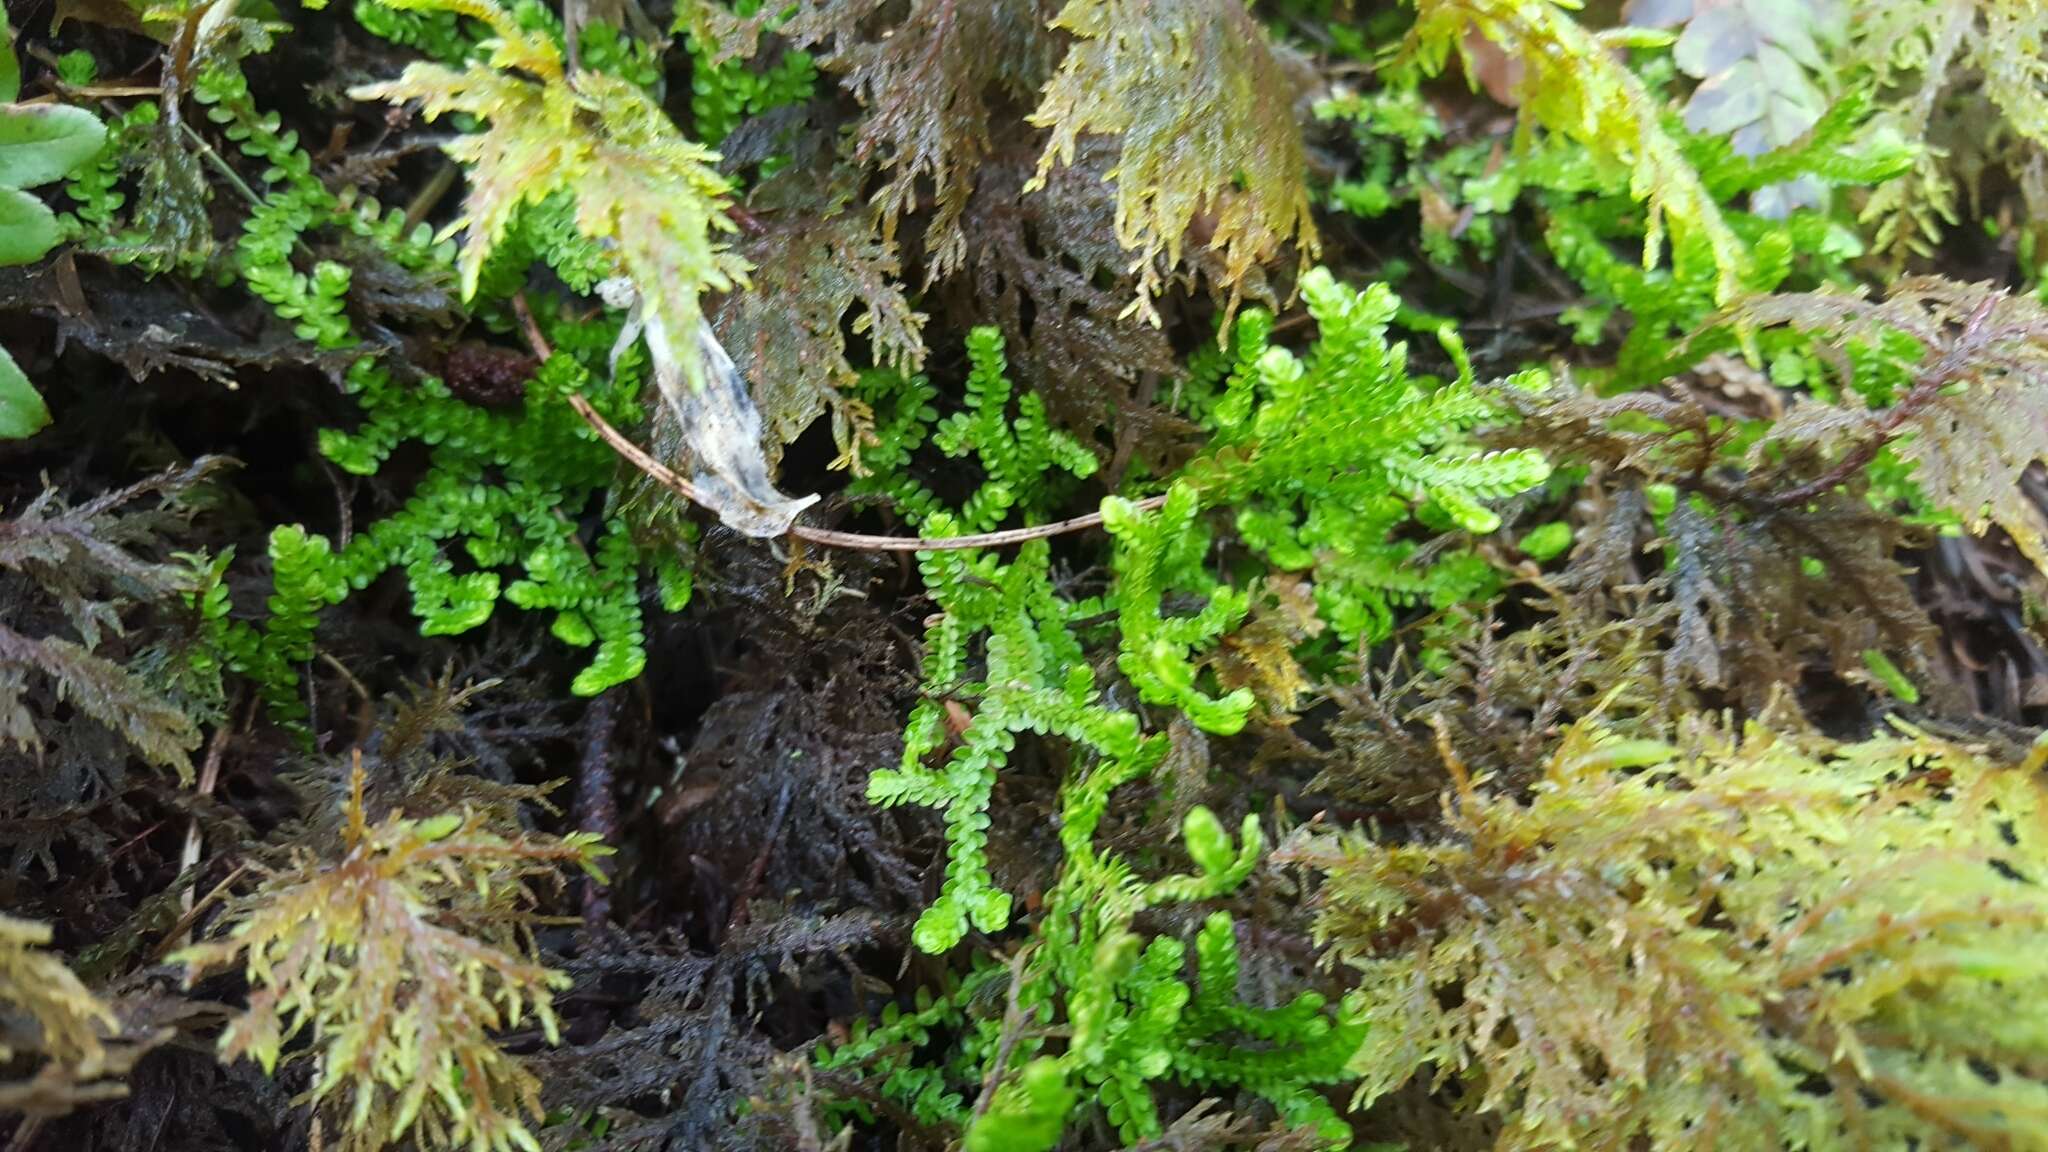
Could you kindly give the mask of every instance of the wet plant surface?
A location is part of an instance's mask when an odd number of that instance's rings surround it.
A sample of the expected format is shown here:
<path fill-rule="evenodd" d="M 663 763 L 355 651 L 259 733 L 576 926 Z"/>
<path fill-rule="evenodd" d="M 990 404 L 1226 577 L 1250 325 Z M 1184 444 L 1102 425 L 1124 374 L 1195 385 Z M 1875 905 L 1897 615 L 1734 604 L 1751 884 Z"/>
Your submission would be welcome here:
<path fill-rule="evenodd" d="M 0 118 L 0 1131 L 12 1152 L 585 1150 L 2044 1149 L 2048 1035 L 2025 1007 L 2048 995 L 2048 631 L 2048 308 L 2041 301 L 2048 16 L 2009 0 L 1643 0 L 1572 7 L 1550 0 L 690 0 L 33 1 L 9 6 Z"/>

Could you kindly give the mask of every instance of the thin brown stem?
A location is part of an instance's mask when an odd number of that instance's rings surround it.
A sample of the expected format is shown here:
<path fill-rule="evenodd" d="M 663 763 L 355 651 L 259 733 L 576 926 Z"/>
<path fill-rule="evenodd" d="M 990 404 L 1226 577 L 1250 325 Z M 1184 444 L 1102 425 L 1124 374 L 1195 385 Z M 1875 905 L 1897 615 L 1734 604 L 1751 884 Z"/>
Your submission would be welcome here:
<path fill-rule="evenodd" d="M 1872 435 L 1851 450 L 1821 476 L 1793 488 L 1764 496 L 1763 502 L 1773 507 L 1784 508 L 1808 503 L 1841 485 L 1867 467 L 1911 419 L 1918 415 L 1964 374 L 1978 350 L 1982 329 L 2003 294 L 1988 294 L 1971 313 L 1958 336 L 1932 368 L 1915 382 L 1908 394 L 1874 421 Z"/>
<path fill-rule="evenodd" d="M 924 538 L 850 533 L 793 524 L 788 535 L 821 546 L 873 551 L 916 552 L 1001 547 L 1093 528 L 1103 523 L 1102 513 L 1096 512 L 1044 525 L 951 537 Z M 583 397 L 571 394 L 567 400 L 589 426 L 619 454 L 659 484 L 695 503 L 704 503 L 694 485 L 658 461 L 604 420 Z M 1164 495 L 1133 502 L 1139 510 L 1149 511 L 1164 505 Z"/>
<path fill-rule="evenodd" d="M 775 848 L 780 838 L 793 797 L 793 784 L 786 779 L 779 792 L 759 850 L 735 899 L 727 922 L 727 935 L 749 921 L 751 900 L 757 895 L 763 882 Z"/>
<path fill-rule="evenodd" d="M 1026 1019 L 1019 1002 L 1024 966 L 1029 954 L 1028 946 L 1018 952 L 1009 965 L 1009 978 L 1002 1035 L 996 1054 L 984 1078 L 972 1115 L 977 1121 L 986 1114 L 1007 1071 L 1008 1063 L 1024 1031 Z"/>
<path fill-rule="evenodd" d="M 945 551 L 1007 546 L 1094 528 L 1104 521 L 1099 511 L 1048 524 L 961 536 L 925 538 L 849 533 L 792 523 L 788 535 L 816 545 L 859 550 L 893 552 Z M 654 481 L 693 503 L 709 507 L 695 485 L 650 455 L 602 417 L 584 397 L 572 393 L 567 400 L 581 418 L 616 452 Z M 553 353 L 521 293 L 511 300 L 535 358 L 545 361 Z M 1164 505 L 1166 496 L 1154 496 L 1133 502 L 1138 511 L 1149 511 Z"/>
<path fill-rule="evenodd" d="M 246 861 L 240 863 L 202 898 L 195 901 L 182 912 L 179 920 L 151 954 L 151 963 L 161 963 L 172 951 L 190 944 L 190 934 L 199 917 L 226 895 L 231 886 L 250 870 L 251 865 Z M 193 890 L 188 889 L 185 895 L 189 901 Z"/>
<path fill-rule="evenodd" d="M 514 311 L 522 326 L 523 332 L 529 344 L 530 349 L 536 360 L 544 362 L 553 355 L 553 350 L 541 332 L 523 292 L 516 292 L 511 300 Z"/>
<path fill-rule="evenodd" d="M 196 784 L 196 793 L 201 796 L 210 796 L 216 787 L 227 744 L 238 728 L 234 717 L 240 703 L 240 692 L 224 711 L 221 723 L 216 729 L 210 741 Z M 189 822 L 181 856 L 180 871 L 186 873 L 198 865 L 203 846 L 203 835 L 198 815 L 194 815 Z M 196 914 L 192 889 L 187 889 L 181 900 L 183 916 L 188 918 Z M 252 696 L 249 711 L 245 713 L 239 727 L 246 728 L 253 720 L 255 700 Z M 172 935 L 171 940 L 178 940 L 180 935 Z"/>

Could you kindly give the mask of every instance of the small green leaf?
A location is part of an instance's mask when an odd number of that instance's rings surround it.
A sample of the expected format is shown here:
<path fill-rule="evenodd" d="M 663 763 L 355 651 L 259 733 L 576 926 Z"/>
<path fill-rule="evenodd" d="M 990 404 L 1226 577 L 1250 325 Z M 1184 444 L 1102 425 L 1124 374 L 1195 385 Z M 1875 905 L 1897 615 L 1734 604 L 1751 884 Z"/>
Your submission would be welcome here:
<path fill-rule="evenodd" d="M 419 821 L 417 831 L 423 841 L 437 841 L 445 838 L 461 827 L 464 817 L 458 813 L 445 813 Z"/>
<path fill-rule="evenodd" d="M 98 154 L 105 140 L 105 128 L 98 118 L 84 109 L 59 105 L 0 107 L 0 187 L 17 188 L 35 187 L 58 180 Z"/>
<path fill-rule="evenodd" d="M 1673 485 L 1666 483 L 1652 483 L 1644 487 L 1643 491 L 1649 511 L 1653 517 L 1660 520 L 1664 517 L 1669 516 L 1676 506 L 1677 490 Z"/>
<path fill-rule="evenodd" d="M 1908 705 L 1915 704 L 1921 699 L 1919 690 L 1899 667 L 1880 649 L 1870 648 L 1862 651 L 1862 657 L 1867 669 L 1895 698 Z"/>
<path fill-rule="evenodd" d="M 23 439 L 49 425 L 51 417 L 42 398 L 4 348 L 0 348 L 0 439 Z"/>
<path fill-rule="evenodd" d="M 0 267 L 27 264 L 38 260 L 57 244 L 61 236 L 55 215 L 44 203 L 32 195 L 10 188 L 0 188 Z"/>
<path fill-rule="evenodd" d="M 1207 807 L 1198 805 L 1190 810 L 1184 818 L 1183 839 L 1190 857 L 1205 874 L 1214 875 L 1227 871 L 1233 862 L 1235 853 L 1229 837 L 1219 819 Z"/>
<path fill-rule="evenodd" d="M 1077 1097 L 1057 1059 L 1041 1056 L 1024 1065 L 1015 1078 L 1001 1087 L 992 1107 L 970 1125 L 963 1144 L 967 1152 L 1043 1152 L 1058 1143 Z"/>
<path fill-rule="evenodd" d="M 967 919 L 965 912 L 951 903 L 934 903 L 921 914 L 913 928 L 913 941 L 921 951 L 935 955 L 948 951 L 966 935 Z"/>
<path fill-rule="evenodd" d="M 1620 739 L 1603 742 L 1587 756 L 1584 762 L 1609 771 L 1621 771 L 1654 766 L 1668 762 L 1677 754 L 1677 750 L 1662 741 L 1647 739 Z"/>
<path fill-rule="evenodd" d="M 557 616 L 550 629 L 552 635 L 563 643 L 576 647 L 586 647 L 596 641 L 596 635 L 585 616 L 580 613 L 572 611 L 564 611 Z"/>
<path fill-rule="evenodd" d="M 1540 563 L 1549 561 L 1569 549 L 1573 541 L 1573 531 L 1570 524 L 1562 521 L 1553 521 L 1534 528 L 1522 537 L 1519 545 L 1522 552 L 1531 559 Z"/>

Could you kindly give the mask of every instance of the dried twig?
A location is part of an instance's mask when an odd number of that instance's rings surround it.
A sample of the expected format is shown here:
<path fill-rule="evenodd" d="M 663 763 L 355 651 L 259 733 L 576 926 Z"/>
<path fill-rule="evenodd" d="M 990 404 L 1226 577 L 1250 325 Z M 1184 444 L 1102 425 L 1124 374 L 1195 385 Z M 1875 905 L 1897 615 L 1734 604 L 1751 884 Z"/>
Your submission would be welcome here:
<path fill-rule="evenodd" d="M 608 844 L 617 844 L 618 816 L 613 787 L 612 750 L 617 711 L 617 693 L 608 691 L 593 698 L 584 714 L 581 738 L 582 746 L 574 799 L 576 823 L 581 830 L 595 835 Z M 610 917 L 610 896 L 608 887 L 593 878 L 584 878 L 581 899 L 581 910 L 585 929 L 594 935 L 602 931 Z"/>
<path fill-rule="evenodd" d="M 785 780 L 780 789 L 760 849 L 748 872 L 733 904 L 727 923 L 727 935 L 749 921 L 749 904 L 760 889 L 775 848 L 782 832 L 793 797 L 793 781 Z"/>
<path fill-rule="evenodd" d="M 238 728 L 246 729 L 253 720 L 256 699 L 252 696 L 249 701 L 250 706 L 239 726 L 233 721 L 240 701 L 239 692 L 223 711 L 222 720 L 211 738 L 196 784 L 196 793 L 200 796 L 210 796 L 216 787 L 227 744 Z M 180 864 L 181 873 L 191 870 L 198 864 L 203 846 L 203 837 L 199 817 L 195 814 L 189 821 Z M 197 912 L 192 891 L 188 889 L 183 895 L 181 911 L 187 919 Z M 182 938 L 180 933 L 172 936 L 173 941 Z"/>
<path fill-rule="evenodd" d="M 998 1049 L 986 1073 L 972 1113 L 974 1119 L 979 1120 L 988 1110 L 1007 1071 L 1009 1061 L 1028 1021 L 1019 1001 L 1023 971 L 1031 949 L 1027 946 L 1011 959 L 1005 1012 Z"/>
<path fill-rule="evenodd" d="M 1104 517 L 1099 511 L 1044 525 L 959 536 L 923 538 L 850 533 L 793 524 L 788 534 L 798 539 L 825 546 L 874 551 L 915 552 L 1001 547 L 1065 534 L 1100 526 Z M 694 485 L 645 452 L 600 416 L 584 397 L 571 394 L 567 399 L 581 417 L 619 454 L 659 484 L 696 503 L 703 503 Z M 1134 502 L 1138 509 L 1148 511 L 1162 506 L 1166 497 L 1157 496 Z"/>

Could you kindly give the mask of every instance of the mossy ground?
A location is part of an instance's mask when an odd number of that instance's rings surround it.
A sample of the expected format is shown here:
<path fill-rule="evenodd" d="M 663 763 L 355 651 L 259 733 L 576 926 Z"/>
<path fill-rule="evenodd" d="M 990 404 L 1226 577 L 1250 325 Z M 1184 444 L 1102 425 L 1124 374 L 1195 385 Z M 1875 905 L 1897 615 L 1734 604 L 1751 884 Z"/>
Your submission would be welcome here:
<path fill-rule="evenodd" d="M 2045 985 L 2040 725 L 2048 722 L 2048 310 L 2041 307 L 2046 18 L 2022 2 L 1559 5 L 1551 0 L 959 0 L 568 4 L 520 1 L 61 3 L 9 11 L 24 99 L 76 105 L 105 121 L 106 148 L 42 195 L 66 242 L 0 274 L 0 335 L 54 419 L 0 456 L 0 1016 L 0 1101 L 15 1152 L 248 1152 L 304 1148 L 1084 1150 L 1716 1146 L 2041 1148 L 2048 1123 L 2048 1031 L 2008 1011 Z M 619 459 L 586 411 L 693 479 L 701 508 Z M 1078 521 L 1019 543 L 924 552 L 878 544 Z"/>

